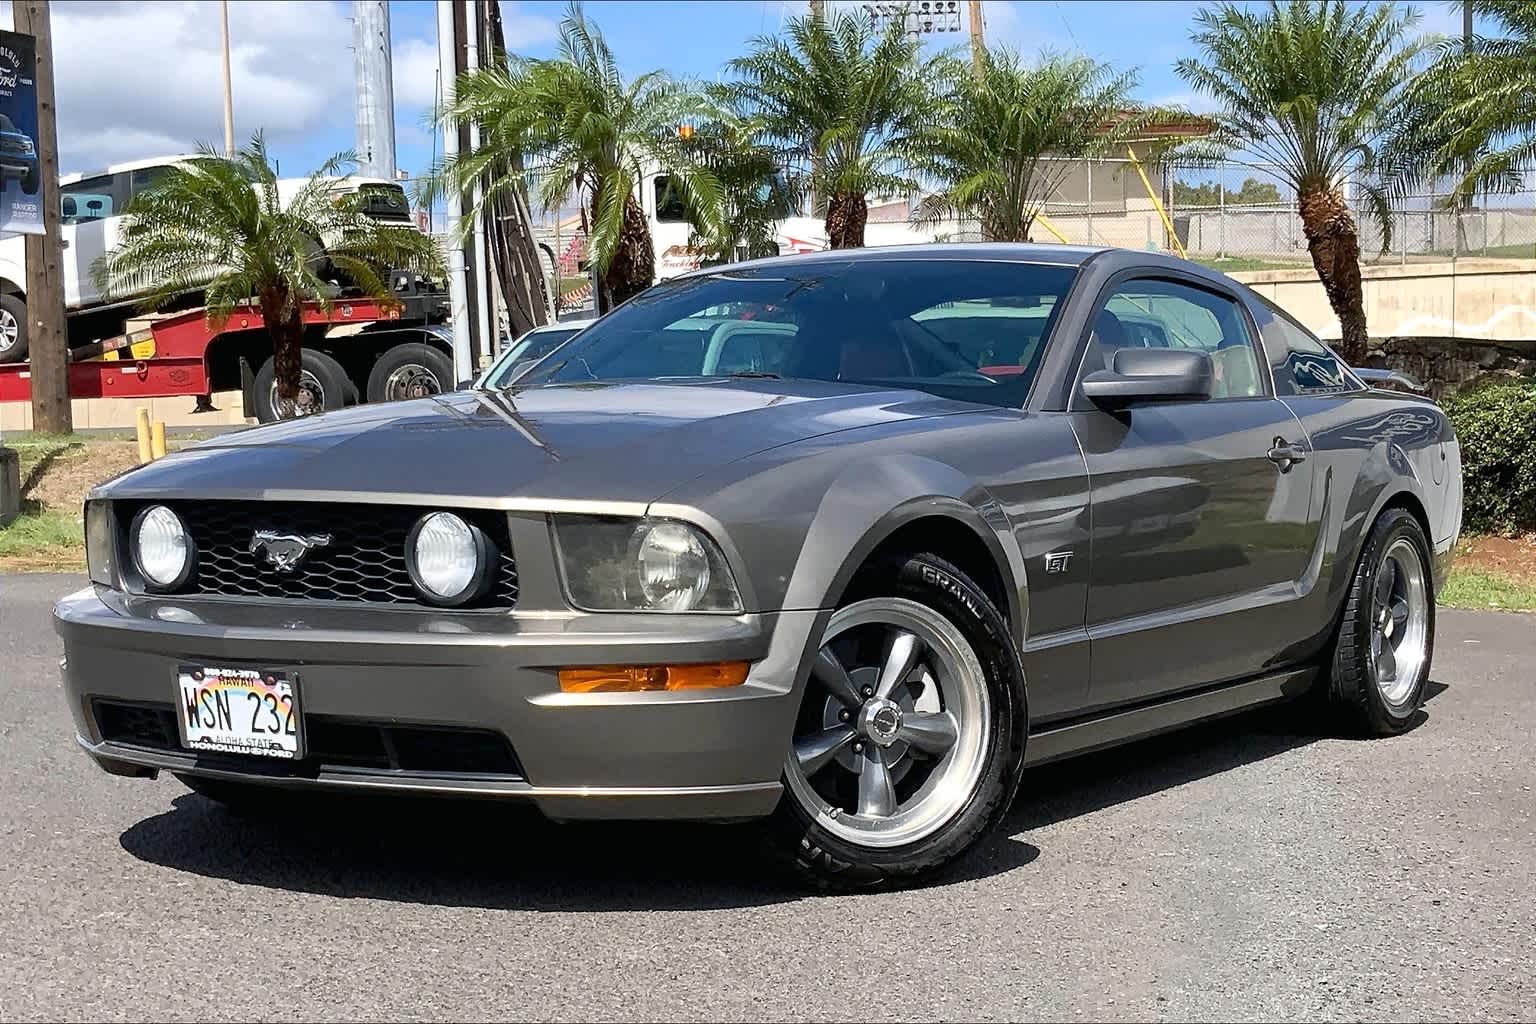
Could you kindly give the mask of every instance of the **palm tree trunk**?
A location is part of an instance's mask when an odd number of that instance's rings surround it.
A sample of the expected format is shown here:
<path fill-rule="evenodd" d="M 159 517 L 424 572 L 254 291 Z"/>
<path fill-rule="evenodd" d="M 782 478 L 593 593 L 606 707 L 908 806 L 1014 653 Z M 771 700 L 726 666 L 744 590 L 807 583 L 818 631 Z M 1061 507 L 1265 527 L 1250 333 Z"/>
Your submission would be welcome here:
<path fill-rule="evenodd" d="M 298 398 L 301 375 L 303 327 L 300 307 L 286 287 L 276 286 L 262 290 L 259 300 L 264 320 L 273 345 L 274 375 L 278 398 L 286 403 L 295 402 Z"/>
<path fill-rule="evenodd" d="M 1359 241 L 1355 221 L 1340 190 L 1329 186 L 1303 188 L 1298 197 L 1298 208 L 1314 266 L 1341 327 L 1340 354 L 1348 364 L 1363 365 L 1368 350 L 1368 338 L 1359 260 Z"/>
<path fill-rule="evenodd" d="M 620 304 L 647 288 L 653 283 L 655 274 L 655 259 L 652 241 L 643 210 L 632 195 L 626 199 L 624 219 L 615 253 L 606 273 L 602 275 L 602 283 L 611 307 Z"/>
<path fill-rule="evenodd" d="M 825 228 L 831 249 L 864 247 L 865 242 L 865 227 L 867 220 L 867 203 L 864 195 L 857 193 L 834 193 L 828 200 Z"/>

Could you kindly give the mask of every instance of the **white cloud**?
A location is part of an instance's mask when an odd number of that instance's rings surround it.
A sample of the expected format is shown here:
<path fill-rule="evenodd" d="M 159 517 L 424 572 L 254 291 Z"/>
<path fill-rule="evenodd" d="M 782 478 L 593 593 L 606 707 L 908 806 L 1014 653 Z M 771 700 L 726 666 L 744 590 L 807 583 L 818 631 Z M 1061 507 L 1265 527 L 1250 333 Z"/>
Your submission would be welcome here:
<path fill-rule="evenodd" d="M 431 109 L 435 105 L 437 92 L 438 55 L 435 40 L 413 38 L 395 42 L 392 52 L 394 101 L 397 105 Z"/>
<path fill-rule="evenodd" d="M 504 40 L 509 50 L 515 52 L 521 48 L 535 46 L 553 41 L 558 37 L 558 25 L 555 19 L 527 12 L 512 4 L 504 4 L 501 9 Z"/>
<path fill-rule="evenodd" d="M 216 4 L 185 2 L 118 4 L 58 2 L 53 5 L 61 169 L 87 169 L 117 160 L 190 150 L 199 141 L 222 143 L 223 121 L 219 9 Z M 231 56 L 236 136 L 240 142 L 261 127 L 273 143 L 346 125 L 352 118 L 352 27 L 345 7 L 334 2 L 267 1 L 230 3 Z"/>
<path fill-rule="evenodd" d="M 1196 114 L 1208 114 L 1218 110 L 1219 106 L 1210 96 L 1192 91 L 1183 91 L 1155 97 L 1148 101 L 1151 105 L 1181 108 Z"/>

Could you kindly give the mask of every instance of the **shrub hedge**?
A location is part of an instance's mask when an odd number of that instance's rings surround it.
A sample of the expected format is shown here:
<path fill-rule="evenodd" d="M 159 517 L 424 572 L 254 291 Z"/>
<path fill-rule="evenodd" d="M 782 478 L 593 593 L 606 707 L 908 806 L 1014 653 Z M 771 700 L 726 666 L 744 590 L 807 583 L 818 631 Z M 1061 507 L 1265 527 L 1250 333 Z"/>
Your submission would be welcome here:
<path fill-rule="evenodd" d="M 1488 377 L 1441 402 L 1454 425 L 1461 449 L 1464 485 L 1464 528 L 1469 531 L 1511 535 L 1536 531 L 1536 380 L 1507 377 Z"/>

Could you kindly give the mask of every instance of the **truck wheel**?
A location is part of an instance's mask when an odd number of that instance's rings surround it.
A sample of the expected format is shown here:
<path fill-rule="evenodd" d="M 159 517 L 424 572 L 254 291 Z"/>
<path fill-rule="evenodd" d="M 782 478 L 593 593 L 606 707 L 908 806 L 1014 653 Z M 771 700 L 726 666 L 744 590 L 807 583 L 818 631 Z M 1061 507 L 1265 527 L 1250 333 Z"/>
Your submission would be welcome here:
<path fill-rule="evenodd" d="M 21 180 L 20 185 L 24 194 L 29 195 L 36 195 L 39 187 L 39 173 L 36 167 L 34 167 L 25 173 Z"/>
<path fill-rule="evenodd" d="M 253 387 L 257 419 L 263 423 L 311 415 L 342 408 L 346 403 L 350 383 L 341 365 L 332 357 L 316 350 L 304 349 L 301 353 L 301 374 L 299 401 L 285 409 L 277 397 L 274 358 L 268 357 L 256 374 Z"/>
<path fill-rule="evenodd" d="M 27 314 L 25 300 L 18 296 L 6 294 L 0 296 L 0 364 L 25 362 L 28 351 Z"/>
<path fill-rule="evenodd" d="M 367 398 L 370 403 L 427 397 L 454 390 L 453 365 L 450 358 L 437 349 L 424 343 L 407 343 L 390 348 L 376 361 L 369 375 L 367 386 Z"/>

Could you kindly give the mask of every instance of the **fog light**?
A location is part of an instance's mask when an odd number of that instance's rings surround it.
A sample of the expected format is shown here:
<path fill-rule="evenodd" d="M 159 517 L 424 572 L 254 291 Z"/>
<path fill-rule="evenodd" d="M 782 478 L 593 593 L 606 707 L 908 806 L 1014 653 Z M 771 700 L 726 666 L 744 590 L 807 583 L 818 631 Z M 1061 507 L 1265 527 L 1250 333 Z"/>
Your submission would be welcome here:
<path fill-rule="evenodd" d="M 560 669 L 559 678 L 562 691 L 574 693 L 615 692 L 631 692 L 723 688 L 744 684 L 750 665 L 743 661 L 664 666 L 607 666 Z"/>

